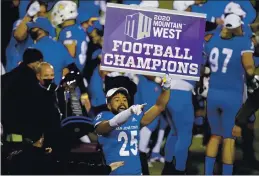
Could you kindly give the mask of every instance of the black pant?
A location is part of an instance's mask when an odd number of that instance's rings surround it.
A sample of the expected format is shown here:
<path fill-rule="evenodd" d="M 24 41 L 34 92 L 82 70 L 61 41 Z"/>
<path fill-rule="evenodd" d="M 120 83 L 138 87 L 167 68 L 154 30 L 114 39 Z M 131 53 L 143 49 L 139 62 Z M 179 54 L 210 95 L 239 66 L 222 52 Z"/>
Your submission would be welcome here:
<path fill-rule="evenodd" d="M 259 108 L 259 89 L 253 92 L 255 93 L 249 94 L 248 98 L 241 108 L 240 109 L 236 117 L 236 119 L 237 125 L 242 126 L 246 125 L 247 124 L 249 119 Z"/>
<path fill-rule="evenodd" d="M 19 151 L 18 154 L 14 155 L 10 158 L 8 160 L 8 173 L 12 175 L 45 175 L 52 174 L 53 166 L 54 166 L 52 162 L 51 155 L 49 154 L 45 154 L 45 153 L 44 149 L 30 146 L 24 146 L 20 149 L 19 149 L 15 151 Z"/>

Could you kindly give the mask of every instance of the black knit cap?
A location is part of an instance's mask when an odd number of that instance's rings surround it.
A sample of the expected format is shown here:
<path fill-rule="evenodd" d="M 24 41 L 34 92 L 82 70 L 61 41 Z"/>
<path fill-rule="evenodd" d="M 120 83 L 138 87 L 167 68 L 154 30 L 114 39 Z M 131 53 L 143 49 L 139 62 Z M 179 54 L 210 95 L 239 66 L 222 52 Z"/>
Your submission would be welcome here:
<path fill-rule="evenodd" d="M 43 56 L 41 52 L 37 49 L 33 48 L 27 48 L 24 53 L 23 56 L 23 62 L 24 64 L 28 64 L 39 61 L 43 60 Z"/>

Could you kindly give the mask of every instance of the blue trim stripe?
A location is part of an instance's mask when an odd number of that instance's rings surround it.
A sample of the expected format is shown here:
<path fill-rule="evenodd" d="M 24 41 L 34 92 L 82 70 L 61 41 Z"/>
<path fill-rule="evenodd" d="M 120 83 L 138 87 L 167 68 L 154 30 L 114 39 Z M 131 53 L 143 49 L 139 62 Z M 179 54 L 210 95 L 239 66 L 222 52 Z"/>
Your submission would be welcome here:
<path fill-rule="evenodd" d="M 72 123 L 70 124 L 75 123 L 84 123 L 88 124 L 93 125 L 93 123 L 88 121 L 82 120 L 73 120 L 69 121 L 65 123 L 61 124 L 61 127 L 67 126 L 65 125 Z"/>

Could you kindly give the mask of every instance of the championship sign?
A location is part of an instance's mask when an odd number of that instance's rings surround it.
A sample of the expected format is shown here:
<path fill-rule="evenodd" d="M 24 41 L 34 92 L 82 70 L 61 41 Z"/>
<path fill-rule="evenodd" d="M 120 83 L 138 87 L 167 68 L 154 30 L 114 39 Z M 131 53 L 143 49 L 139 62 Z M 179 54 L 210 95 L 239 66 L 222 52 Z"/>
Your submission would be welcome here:
<path fill-rule="evenodd" d="M 109 71 L 128 72 L 139 74 L 157 76 L 162 76 L 166 73 L 173 77 L 188 80 L 193 80 L 198 81 L 200 76 L 200 67 L 203 62 L 202 55 L 204 37 L 205 33 L 206 15 L 202 14 L 169 10 L 153 8 L 140 7 L 136 5 L 125 5 L 108 3 L 107 6 L 104 35 L 104 43 L 102 53 L 101 69 Z"/>

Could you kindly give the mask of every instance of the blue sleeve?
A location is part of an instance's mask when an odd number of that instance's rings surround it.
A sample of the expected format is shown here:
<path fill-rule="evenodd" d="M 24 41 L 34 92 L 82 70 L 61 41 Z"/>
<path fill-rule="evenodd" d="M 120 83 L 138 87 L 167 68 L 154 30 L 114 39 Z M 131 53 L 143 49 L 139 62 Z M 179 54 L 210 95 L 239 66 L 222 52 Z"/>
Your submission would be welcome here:
<path fill-rule="evenodd" d="M 109 120 L 113 118 L 114 114 L 113 114 L 110 112 L 102 112 L 100 113 L 95 117 L 94 122 L 94 127 L 95 127 L 100 123 L 103 121 L 105 121 Z"/>
<path fill-rule="evenodd" d="M 254 57 L 255 66 L 258 67 L 259 65 L 259 57 Z"/>
<path fill-rule="evenodd" d="M 92 60 L 97 59 L 97 58 L 101 53 L 102 55 L 102 50 L 100 49 L 95 50 L 92 54 L 92 59 L 91 57 Z"/>
<path fill-rule="evenodd" d="M 73 40 L 71 41 L 77 40 L 76 37 L 76 32 L 78 31 L 72 30 L 76 28 L 67 28 L 63 30 L 62 30 L 60 34 L 59 40 L 63 42 L 67 40 Z"/>
<path fill-rule="evenodd" d="M 241 27 L 243 27 L 243 31 L 245 35 L 246 36 L 250 38 L 254 35 L 253 34 L 251 27 L 248 25 L 246 24 Z"/>
<path fill-rule="evenodd" d="M 63 44 L 61 44 L 59 52 L 62 52 L 62 54 L 64 61 L 64 67 L 68 66 L 70 64 L 74 63 L 74 61 L 75 59 L 70 55 L 68 51 Z"/>
<path fill-rule="evenodd" d="M 56 29 L 53 27 L 52 26 L 49 30 L 49 36 L 53 39 L 57 37 L 56 34 Z"/>
<path fill-rule="evenodd" d="M 241 55 L 243 55 L 243 53 L 250 52 L 254 53 L 254 45 L 252 41 L 249 37 L 244 37 L 244 40 L 240 43 L 242 43 L 242 48 Z"/>
<path fill-rule="evenodd" d="M 243 21 L 244 21 L 245 24 L 249 24 L 253 23 L 256 17 L 256 12 L 254 8 L 253 7 L 252 3 L 249 1 L 239 1 L 241 0 L 237 1 L 237 0 L 233 2 L 240 4 L 241 8 L 246 12 L 246 16 Z"/>
<path fill-rule="evenodd" d="M 62 29 L 64 30 L 60 31 L 58 40 L 63 43 L 63 40 L 64 42 L 66 35 L 65 37 L 66 30 Z"/>

